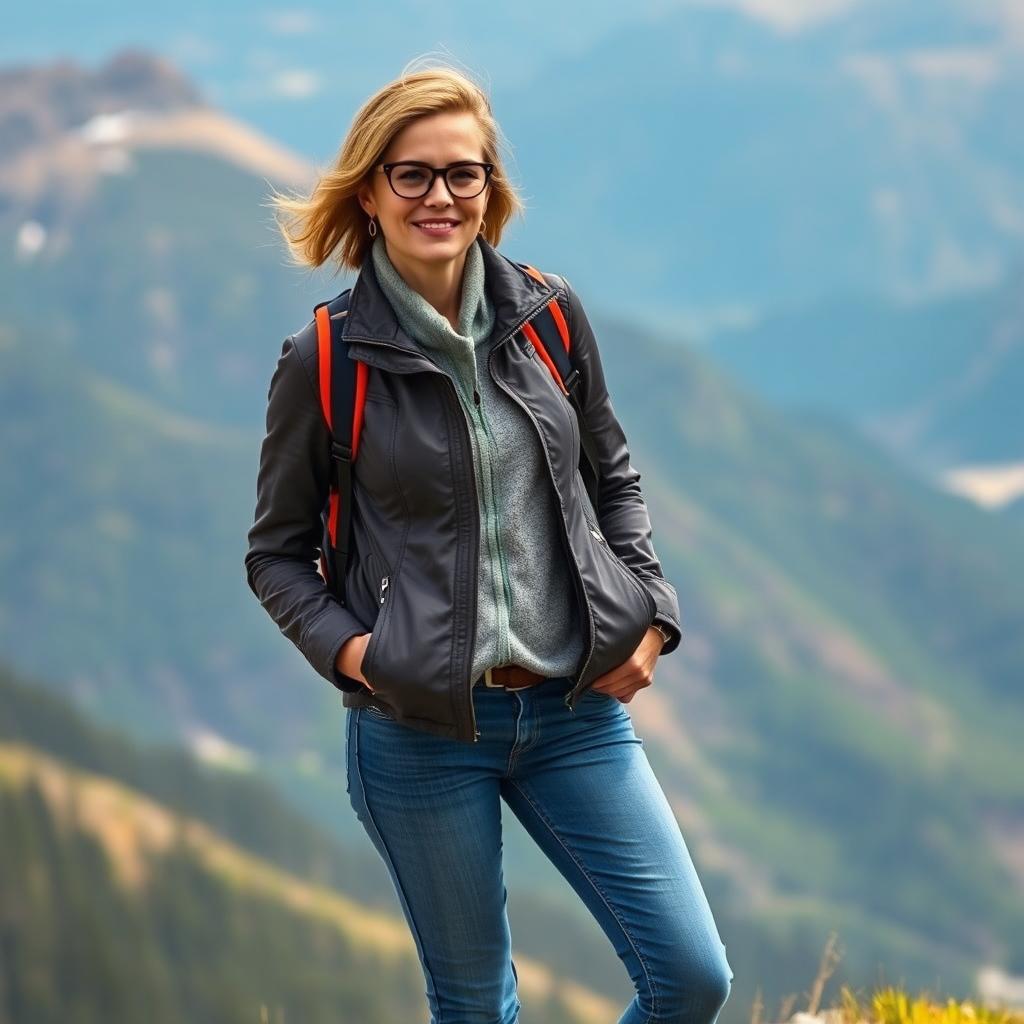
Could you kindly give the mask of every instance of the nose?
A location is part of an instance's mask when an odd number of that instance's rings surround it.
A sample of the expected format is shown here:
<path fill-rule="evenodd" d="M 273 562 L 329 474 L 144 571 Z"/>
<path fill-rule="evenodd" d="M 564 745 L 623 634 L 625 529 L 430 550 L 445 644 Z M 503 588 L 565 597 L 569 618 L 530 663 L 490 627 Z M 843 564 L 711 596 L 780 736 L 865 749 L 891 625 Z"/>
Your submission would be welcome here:
<path fill-rule="evenodd" d="M 425 202 L 430 205 L 435 205 L 438 198 L 442 201 L 443 205 L 449 205 L 453 200 L 447 187 L 443 175 L 438 174 L 435 179 L 428 193 L 423 197 Z"/>

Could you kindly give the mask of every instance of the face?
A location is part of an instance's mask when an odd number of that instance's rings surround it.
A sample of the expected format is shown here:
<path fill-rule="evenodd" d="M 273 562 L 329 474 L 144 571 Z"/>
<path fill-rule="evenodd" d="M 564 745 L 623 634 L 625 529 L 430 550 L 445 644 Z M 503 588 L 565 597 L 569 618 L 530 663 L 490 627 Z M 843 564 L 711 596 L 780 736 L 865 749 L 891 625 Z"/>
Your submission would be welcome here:
<path fill-rule="evenodd" d="M 400 197 L 392 189 L 384 172 L 376 168 L 371 175 L 371 184 L 360 189 L 358 198 L 367 216 L 375 215 L 386 242 L 389 256 L 396 266 L 423 264 L 435 269 L 437 264 L 461 260 L 481 229 L 490 191 L 489 183 L 479 195 L 468 199 L 455 197 L 448 191 L 443 177 L 438 175 L 427 195 L 412 199 Z M 423 116 L 408 125 L 394 137 L 381 162 L 419 161 L 438 168 L 463 160 L 485 161 L 482 138 L 476 118 L 470 113 L 445 113 Z M 456 222 L 450 230 L 429 232 L 417 224 L 440 220 Z"/>

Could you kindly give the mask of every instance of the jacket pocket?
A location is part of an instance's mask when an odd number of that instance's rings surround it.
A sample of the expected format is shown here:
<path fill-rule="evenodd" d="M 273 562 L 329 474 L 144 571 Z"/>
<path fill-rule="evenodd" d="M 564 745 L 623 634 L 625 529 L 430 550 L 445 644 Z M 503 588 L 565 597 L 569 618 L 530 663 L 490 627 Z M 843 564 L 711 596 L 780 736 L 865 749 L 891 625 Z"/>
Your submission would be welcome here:
<path fill-rule="evenodd" d="M 587 672 L 588 679 L 596 678 L 624 663 L 641 643 L 656 614 L 656 605 L 653 597 L 634 574 L 611 549 L 589 506 L 589 500 L 583 491 L 582 480 L 578 471 L 574 475 L 574 490 L 578 512 L 574 526 L 577 552 L 584 579 L 594 626 L 593 651 Z"/>
<path fill-rule="evenodd" d="M 615 567 L 632 587 L 638 592 L 642 601 L 648 606 L 650 613 L 649 626 L 656 613 L 656 605 L 653 597 L 634 574 L 611 549 L 597 525 L 589 525 L 589 531 L 594 538 L 599 549 L 605 553 Z"/>
<path fill-rule="evenodd" d="M 650 613 L 649 626 L 656 614 L 657 608 L 654 598 L 637 577 L 610 547 L 594 515 L 580 475 L 577 469 L 574 479 L 574 485 L 589 533 L 596 547 L 612 564 L 638 594 Z"/>
<path fill-rule="evenodd" d="M 368 557 L 371 572 L 369 578 L 370 585 L 376 588 L 375 599 L 377 606 L 376 618 L 360 666 L 360 671 L 372 688 L 377 689 L 373 674 L 373 666 L 377 648 L 388 621 L 390 611 L 389 592 L 391 584 L 391 571 L 374 550 Z"/>

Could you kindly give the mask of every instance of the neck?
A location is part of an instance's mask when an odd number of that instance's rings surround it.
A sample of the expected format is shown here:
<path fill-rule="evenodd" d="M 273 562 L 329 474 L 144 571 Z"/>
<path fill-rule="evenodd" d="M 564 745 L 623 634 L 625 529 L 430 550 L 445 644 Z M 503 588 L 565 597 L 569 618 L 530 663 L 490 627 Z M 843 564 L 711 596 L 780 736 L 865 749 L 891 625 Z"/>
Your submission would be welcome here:
<path fill-rule="evenodd" d="M 420 294 L 437 312 L 448 320 L 453 329 L 457 329 L 461 300 L 462 281 L 465 264 L 465 252 L 461 253 L 454 259 L 432 263 L 407 259 L 400 254 L 394 252 L 385 240 L 385 248 L 393 266 L 408 286 Z"/>

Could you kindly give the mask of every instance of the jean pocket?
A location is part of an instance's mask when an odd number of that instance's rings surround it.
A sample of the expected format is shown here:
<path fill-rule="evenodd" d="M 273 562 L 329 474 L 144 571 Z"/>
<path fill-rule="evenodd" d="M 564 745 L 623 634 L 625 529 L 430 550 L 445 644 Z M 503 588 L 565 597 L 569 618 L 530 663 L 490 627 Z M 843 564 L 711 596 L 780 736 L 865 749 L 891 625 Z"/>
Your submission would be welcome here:
<path fill-rule="evenodd" d="M 618 698 L 606 692 L 596 689 L 592 687 L 588 687 L 583 693 L 580 699 L 585 700 L 589 699 L 595 702 L 606 702 L 611 701 L 617 704 L 621 704 Z"/>

